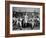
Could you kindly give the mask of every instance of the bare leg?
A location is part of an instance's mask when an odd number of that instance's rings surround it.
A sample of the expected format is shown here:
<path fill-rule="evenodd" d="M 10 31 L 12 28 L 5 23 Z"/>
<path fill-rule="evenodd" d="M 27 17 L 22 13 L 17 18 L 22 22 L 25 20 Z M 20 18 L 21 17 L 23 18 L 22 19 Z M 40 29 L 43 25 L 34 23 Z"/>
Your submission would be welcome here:
<path fill-rule="evenodd" d="M 20 21 L 20 30 L 22 30 L 22 25 Z"/>

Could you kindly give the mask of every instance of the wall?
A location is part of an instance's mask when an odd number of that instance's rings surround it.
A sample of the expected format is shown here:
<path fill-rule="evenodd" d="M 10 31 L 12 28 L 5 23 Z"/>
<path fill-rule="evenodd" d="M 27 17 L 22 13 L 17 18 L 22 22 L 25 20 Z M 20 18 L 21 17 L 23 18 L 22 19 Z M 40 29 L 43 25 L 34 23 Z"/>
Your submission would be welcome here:
<path fill-rule="evenodd" d="M 5 38 L 4 36 L 5 36 L 5 0 L 0 0 L 0 38 Z M 24 36 L 24 37 L 16 37 L 16 38 L 46 38 L 46 35 L 40 35 L 40 36 Z M 43 2 L 46 3 L 46 1 L 45 0 L 16 0 L 16 1 Z M 46 13 L 45 13 L 45 17 L 46 17 Z M 45 34 L 46 34 L 46 30 L 45 30 Z M 13 37 L 10 37 L 13 38 Z M 46 6 L 46 4 L 45 5 Z M 12 0 L 13 1 L 13 0 Z M 15 0 L 14 1 L 15 1 Z M 45 8 L 46 9 L 46 8 Z M 46 11 L 45 11 L 46 12 Z M 45 19 L 46 19 L 46 18 Z M 46 20 L 45 20 L 46 21 Z M 45 25 L 46 25 L 46 24 Z M 45 26 L 46 27 L 46 26 Z M 46 28 L 45 29 L 46 29 Z M 15 38 L 15 37 L 14 38 Z"/>

